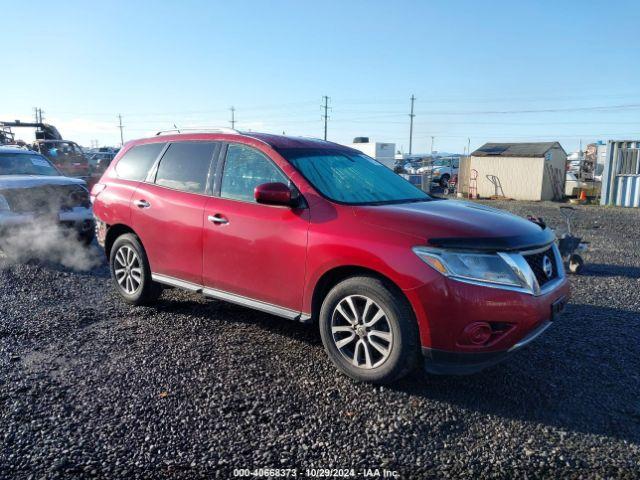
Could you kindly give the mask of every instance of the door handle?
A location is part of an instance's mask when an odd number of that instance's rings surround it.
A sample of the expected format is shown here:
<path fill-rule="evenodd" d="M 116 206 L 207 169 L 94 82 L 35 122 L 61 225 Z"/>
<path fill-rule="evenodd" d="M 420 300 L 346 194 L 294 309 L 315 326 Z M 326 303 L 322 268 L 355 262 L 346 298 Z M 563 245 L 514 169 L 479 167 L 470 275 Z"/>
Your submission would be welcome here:
<path fill-rule="evenodd" d="M 139 208 L 148 208 L 152 205 L 150 203 L 145 200 L 141 199 L 142 200 L 138 200 L 134 201 L 134 204 Z"/>
<path fill-rule="evenodd" d="M 209 215 L 207 220 L 215 224 L 227 224 L 229 223 L 228 219 L 221 215 L 221 214 L 218 214 L 214 215 Z"/>

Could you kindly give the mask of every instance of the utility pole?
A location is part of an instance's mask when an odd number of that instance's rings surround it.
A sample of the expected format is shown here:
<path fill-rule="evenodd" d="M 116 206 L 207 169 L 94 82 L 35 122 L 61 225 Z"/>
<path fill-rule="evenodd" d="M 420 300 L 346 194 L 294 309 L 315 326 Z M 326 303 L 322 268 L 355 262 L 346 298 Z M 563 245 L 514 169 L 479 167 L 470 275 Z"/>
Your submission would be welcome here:
<path fill-rule="evenodd" d="M 231 119 L 230 121 L 232 130 L 233 129 L 235 129 L 235 122 L 236 124 L 235 117 L 235 109 L 232 105 L 230 108 L 231 114 Z"/>
<path fill-rule="evenodd" d="M 123 130 L 124 126 L 122 124 L 122 115 L 120 114 L 118 114 L 119 124 L 118 128 L 120 129 L 121 145 L 122 147 L 124 143 L 123 138 Z"/>
<path fill-rule="evenodd" d="M 321 105 L 321 109 L 322 107 L 325 113 L 321 116 L 324 120 L 324 139 L 326 142 L 327 138 L 327 128 L 328 112 L 329 106 L 328 108 L 329 97 L 325 95 L 325 96 L 322 97 L 324 101 L 324 105 Z"/>
<path fill-rule="evenodd" d="M 409 149 L 409 155 L 413 154 L 412 153 L 412 148 L 413 126 L 413 120 L 415 116 L 414 111 L 414 105 L 415 99 L 416 101 L 415 95 L 412 94 L 411 99 L 411 108 L 409 116 L 410 118 L 410 128 Z"/>

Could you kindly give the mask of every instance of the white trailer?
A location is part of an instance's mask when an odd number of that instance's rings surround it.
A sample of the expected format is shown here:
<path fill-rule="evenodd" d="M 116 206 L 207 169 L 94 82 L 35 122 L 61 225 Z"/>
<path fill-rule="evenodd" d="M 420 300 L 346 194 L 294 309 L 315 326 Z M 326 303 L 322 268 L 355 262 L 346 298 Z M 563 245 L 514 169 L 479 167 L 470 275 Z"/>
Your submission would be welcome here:
<path fill-rule="evenodd" d="M 371 157 L 393 170 L 395 166 L 395 143 L 369 142 L 368 138 L 362 137 L 355 140 L 360 140 L 346 146 L 348 146 L 357 150 L 358 150 Z"/>

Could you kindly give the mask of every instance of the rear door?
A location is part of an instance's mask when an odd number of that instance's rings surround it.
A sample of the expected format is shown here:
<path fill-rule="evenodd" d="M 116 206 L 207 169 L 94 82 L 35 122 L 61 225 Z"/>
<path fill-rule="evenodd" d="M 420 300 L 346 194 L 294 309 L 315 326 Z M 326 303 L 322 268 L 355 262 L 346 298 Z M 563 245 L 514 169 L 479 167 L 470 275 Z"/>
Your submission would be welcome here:
<path fill-rule="evenodd" d="M 309 221 L 308 208 L 295 208 L 258 204 L 254 198 L 254 190 L 257 185 L 270 182 L 290 183 L 285 175 L 271 159 L 255 148 L 241 144 L 228 144 L 224 164 L 219 166 L 215 195 L 209 199 L 205 208 L 204 235 L 203 281 L 205 286 L 216 290 L 223 299 L 225 292 L 292 310 L 278 313 L 288 315 L 301 311 Z"/>
<path fill-rule="evenodd" d="M 170 143 L 145 181 L 139 185 L 132 198 L 131 208 L 132 226 L 141 239 L 149 259 L 152 272 L 158 274 L 197 284 L 202 284 L 202 232 L 204 207 L 211 191 L 210 183 L 212 163 L 220 143 L 207 141 L 186 141 Z"/>

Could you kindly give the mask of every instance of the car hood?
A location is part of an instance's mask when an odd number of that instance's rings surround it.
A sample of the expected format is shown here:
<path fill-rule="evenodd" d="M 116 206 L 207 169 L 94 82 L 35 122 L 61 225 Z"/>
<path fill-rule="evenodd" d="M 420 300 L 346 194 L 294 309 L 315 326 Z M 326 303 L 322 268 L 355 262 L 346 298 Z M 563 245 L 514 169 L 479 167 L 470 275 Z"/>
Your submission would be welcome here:
<path fill-rule="evenodd" d="M 55 185 L 79 185 L 86 186 L 86 182 L 81 179 L 61 176 L 18 175 L 0 175 L 0 189 L 27 188 Z"/>
<path fill-rule="evenodd" d="M 389 205 L 354 207 L 356 217 L 367 223 L 416 237 L 434 247 L 495 251 L 521 250 L 549 244 L 555 238 L 552 231 L 528 220 L 500 210 L 471 202 L 452 200 L 436 200 L 423 202 Z"/>

